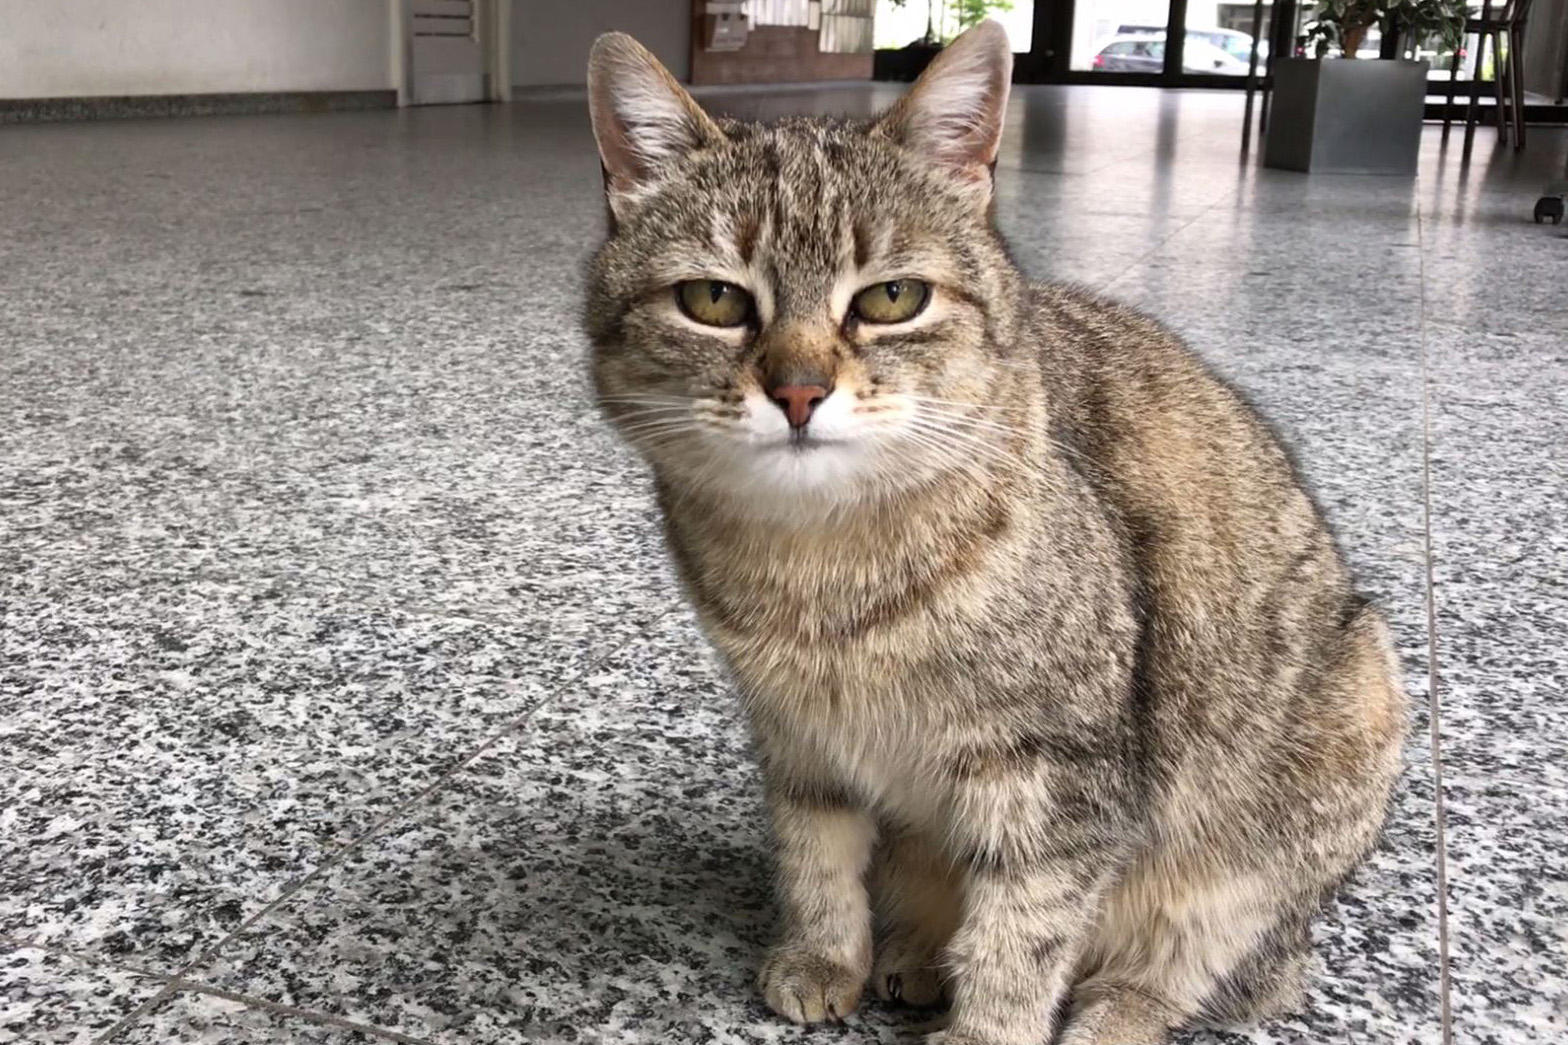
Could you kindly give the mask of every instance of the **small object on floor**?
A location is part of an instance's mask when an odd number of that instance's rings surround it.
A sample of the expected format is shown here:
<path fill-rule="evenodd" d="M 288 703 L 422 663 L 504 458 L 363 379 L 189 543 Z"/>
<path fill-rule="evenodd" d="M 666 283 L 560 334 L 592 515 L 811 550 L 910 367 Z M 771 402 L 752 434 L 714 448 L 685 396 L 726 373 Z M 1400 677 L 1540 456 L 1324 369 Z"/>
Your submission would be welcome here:
<path fill-rule="evenodd" d="M 1536 203 L 1534 209 L 1534 223 L 1541 224 L 1545 219 L 1549 219 L 1554 226 L 1560 224 L 1564 216 L 1565 204 L 1565 197 L 1561 195 L 1547 195 L 1540 198 Z"/>

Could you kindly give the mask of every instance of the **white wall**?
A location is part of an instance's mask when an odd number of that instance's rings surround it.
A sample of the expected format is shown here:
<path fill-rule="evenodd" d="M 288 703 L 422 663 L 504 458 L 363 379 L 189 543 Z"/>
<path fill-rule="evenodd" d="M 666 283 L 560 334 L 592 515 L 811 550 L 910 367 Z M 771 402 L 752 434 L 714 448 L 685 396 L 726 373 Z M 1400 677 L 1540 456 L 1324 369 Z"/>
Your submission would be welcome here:
<path fill-rule="evenodd" d="M 339 90 L 382 90 L 394 88 L 391 0 L 0 0 L 0 98 Z"/>
<path fill-rule="evenodd" d="M 511 19 L 511 80 L 517 86 L 584 84 L 588 50 L 595 37 L 604 31 L 617 30 L 631 34 L 652 51 L 680 80 L 690 76 L 691 0 L 519 0 L 513 7 Z"/>

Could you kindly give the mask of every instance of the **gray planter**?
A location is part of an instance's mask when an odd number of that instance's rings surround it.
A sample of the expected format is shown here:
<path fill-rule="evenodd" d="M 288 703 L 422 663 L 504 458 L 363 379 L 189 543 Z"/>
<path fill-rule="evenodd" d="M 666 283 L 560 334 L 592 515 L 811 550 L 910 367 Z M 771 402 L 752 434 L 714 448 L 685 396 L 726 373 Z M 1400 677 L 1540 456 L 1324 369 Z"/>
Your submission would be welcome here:
<path fill-rule="evenodd" d="M 1427 84 L 1428 62 L 1408 60 L 1283 58 L 1273 64 L 1274 83 L 1264 154 L 1265 166 L 1309 172 L 1413 175 L 1416 171 Z"/>

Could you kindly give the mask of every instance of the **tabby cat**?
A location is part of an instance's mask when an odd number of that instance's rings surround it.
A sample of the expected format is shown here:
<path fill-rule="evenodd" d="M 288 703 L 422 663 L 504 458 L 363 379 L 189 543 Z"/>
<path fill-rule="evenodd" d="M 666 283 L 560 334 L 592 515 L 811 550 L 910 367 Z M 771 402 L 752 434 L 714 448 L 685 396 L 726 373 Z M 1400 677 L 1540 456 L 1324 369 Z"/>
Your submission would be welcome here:
<path fill-rule="evenodd" d="M 782 930 L 760 973 L 760 991 L 776 1013 L 802 1024 L 847 1017 L 868 985 L 882 999 L 952 1008 L 930 1041 L 954 1045 L 1144 1045 L 1194 1021 L 1245 1021 L 1288 1008 L 1300 996 L 1314 912 L 1376 841 L 1398 767 L 1407 709 L 1384 622 L 1353 587 L 1333 539 L 1270 429 L 1169 332 L 1140 314 L 1068 288 L 1027 283 L 995 230 L 990 198 L 1012 62 L 1004 31 L 985 22 L 944 50 L 907 95 L 877 120 L 787 119 L 764 125 L 709 118 L 642 46 L 623 34 L 601 36 L 590 57 L 590 111 L 605 174 L 611 230 L 589 269 L 586 314 L 601 409 L 652 466 L 672 556 L 705 630 L 732 674 L 753 733 L 777 844 Z"/>

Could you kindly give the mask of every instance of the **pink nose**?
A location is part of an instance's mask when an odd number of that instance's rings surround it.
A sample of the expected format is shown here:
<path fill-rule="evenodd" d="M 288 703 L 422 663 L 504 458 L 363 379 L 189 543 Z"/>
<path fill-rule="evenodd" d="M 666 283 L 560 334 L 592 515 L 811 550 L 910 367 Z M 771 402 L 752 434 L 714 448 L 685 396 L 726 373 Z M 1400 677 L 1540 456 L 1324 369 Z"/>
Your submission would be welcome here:
<path fill-rule="evenodd" d="M 815 409 L 830 393 L 829 389 L 819 385 L 785 385 L 770 389 L 767 396 L 785 412 L 791 426 L 796 429 L 805 428 Z"/>

